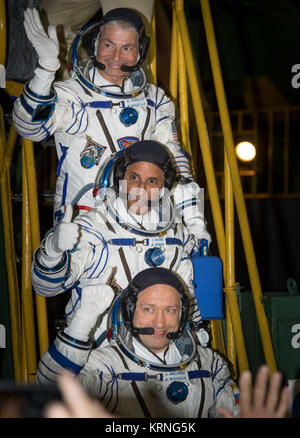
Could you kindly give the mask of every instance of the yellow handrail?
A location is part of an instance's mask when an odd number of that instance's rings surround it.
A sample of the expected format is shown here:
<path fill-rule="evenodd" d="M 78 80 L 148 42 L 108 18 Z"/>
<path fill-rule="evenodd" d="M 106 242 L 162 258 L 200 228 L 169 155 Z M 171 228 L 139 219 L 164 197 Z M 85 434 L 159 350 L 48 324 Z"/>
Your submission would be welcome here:
<path fill-rule="evenodd" d="M 27 182 L 29 189 L 29 208 L 31 221 L 32 251 L 33 254 L 40 244 L 40 230 L 39 223 L 38 200 L 37 193 L 36 172 L 33 147 L 33 143 L 29 140 L 22 138 L 22 144 L 24 153 L 26 172 Z M 45 298 L 38 295 L 36 295 L 37 320 L 39 340 L 40 354 L 41 355 L 49 348 L 49 341 L 47 321 L 47 312 Z"/>
<path fill-rule="evenodd" d="M 226 246 L 226 263 L 225 286 L 230 288 L 235 282 L 235 263 L 234 240 L 234 213 L 233 196 L 231 179 L 226 156 L 224 162 L 225 188 L 224 192 L 225 198 L 225 224 Z M 227 357 L 231 364 L 234 371 L 234 377 L 237 378 L 236 349 L 234 339 L 233 326 L 230 311 L 230 301 L 229 292 L 225 294 L 226 306 L 226 323 L 227 345 Z"/>
<path fill-rule="evenodd" d="M 155 4 L 153 7 L 153 11 L 151 23 L 151 31 L 150 40 L 149 51 L 150 65 L 151 81 L 152 83 L 157 84 L 157 66 L 156 45 L 156 17 Z"/>
<path fill-rule="evenodd" d="M 202 101 L 200 95 L 196 71 L 185 17 L 183 7 L 183 0 L 176 0 L 176 15 L 179 29 L 184 49 L 185 62 L 189 67 L 187 70 L 190 86 L 193 91 L 191 94 L 195 115 L 196 122 L 202 155 L 211 205 L 214 222 L 215 227 L 219 253 L 224 265 L 225 265 L 225 232 L 222 214 L 217 187 L 212 157 L 208 136 Z"/>
<path fill-rule="evenodd" d="M 191 94 L 193 103 L 195 116 L 202 153 L 204 167 L 207 181 L 217 238 L 220 256 L 223 262 L 224 278 L 228 278 L 226 263 L 227 263 L 225 233 L 223 220 L 220 205 L 212 159 L 209 143 L 203 107 L 201 99 L 196 71 L 185 17 L 183 5 L 183 0 L 176 0 L 176 15 L 183 44 L 186 64 L 189 66 L 188 71 L 190 87 L 193 91 Z M 235 337 L 235 342 L 238 347 L 238 357 L 240 366 L 247 368 L 248 366 L 246 355 L 239 311 L 237 303 L 236 296 L 231 293 L 231 288 L 227 289 L 226 300 L 229 305 L 231 318 L 234 328 L 233 332 Z"/>
<path fill-rule="evenodd" d="M 6 28 L 6 11 L 5 0 L 0 0 L 0 39 L 1 43 L 0 48 L 0 64 L 5 65 L 6 59 L 6 38 L 7 33 Z"/>
<path fill-rule="evenodd" d="M 22 152 L 22 306 L 24 322 L 24 339 L 26 347 L 26 362 L 27 366 L 26 371 L 26 380 L 30 381 L 34 381 L 37 368 L 36 342 L 35 329 L 35 321 L 33 299 L 33 294 L 31 280 L 32 244 L 31 239 L 31 229 L 29 205 L 29 200 L 27 179 L 25 162 L 24 149 Z"/>
<path fill-rule="evenodd" d="M 175 5 L 173 1 L 172 6 L 172 24 L 171 47 L 170 67 L 169 86 L 169 92 L 172 99 L 176 107 L 177 106 L 178 88 L 178 60 L 177 37 L 178 32 Z"/>
<path fill-rule="evenodd" d="M 183 50 L 181 38 L 179 31 L 177 29 L 177 48 L 178 52 L 177 59 L 181 61 L 178 64 L 178 75 L 179 93 L 180 99 L 179 103 L 180 111 L 180 121 L 181 131 L 183 150 L 188 153 L 191 159 L 191 170 L 193 175 L 195 175 L 193 160 L 190 142 L 189 120 L 188 99 L 188 93 L 186 73 L 186 67 Z"/>
<path fill-rule="evenodd" d="M 225 235 L 224 226 L 214 170 L 204 114 L 203 106 L 199 90 L 198 82 L 186 22 L 183 7 L 183 2 L 176 0 L 175 5 L 175 16 L 183 47 L 185 64 L 189 66 L 187 70 L 190 86 L 193 91 L 191 94 L 194 110 L 198 134 L 200 141 L 200 145 L 202 153 L 204 166 L 213 216 L 216 230 L 217 240 L 220 256 L 223 262 L 223 269 L 225 269 Z M 220 321 L 211 321 L 212 343 L 212 347 L 225 354 L 225 348 L 222 330 Z"/>
<path fill-rule="evenodd" d="M 230 168 L 234 194 L 245 253 L 256 311 L 262 342 L 266 361 L 272 374 L 276 369 L 276 363 L 268 324 L 262 300 L 262 292 L 256 262 L 246 208 L 241 184 L 237 161 L 234 149 L 234 144 L 229 114 L 225 94 L 219 59 L 210 8 L 208 0 L 200 0 L 206 34 L 209 53 L 218 103 L 224 138 L 225 147 Z"/>
<path fill-rule="evenodd" d="M 5 134 L 3 110 L 0 105 L 0 142 L 2 163 L 1 163 L 1 202 L 3 221 L 5 252 L 7 274 L 9 291 L 10 311 L 12 342 L 14 374 L 16 381 L 20 382 L 22 379 L 22 351 L 21 349 L 22 341 L 21 318 L 19 292 L 14 241 L 14 232 L 13 228 L 11 196 L 10 173 L 10 168 L 16 137 L 16 131 L 11 127 L 7 143 Z"/>

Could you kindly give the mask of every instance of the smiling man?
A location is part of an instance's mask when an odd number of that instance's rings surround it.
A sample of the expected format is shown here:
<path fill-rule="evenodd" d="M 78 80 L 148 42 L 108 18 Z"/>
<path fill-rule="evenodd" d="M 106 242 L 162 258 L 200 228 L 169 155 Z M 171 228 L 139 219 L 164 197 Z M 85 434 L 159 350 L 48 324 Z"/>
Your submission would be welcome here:
<path fill-rule="evenodd" d="M 105 68 L 101 70 L 100 69 L 102 77 L 111 83 L 121 87 L 125 78 L 129 76 L 129 72 L 125 72 L 121 69 L 123 65 L 134 67 L 137 61 L 139 52 L 139 44 L 138 35 L 135 29 L 132 25 L 116 21 L 114 21 L 104 26 L 98 37 L 97 59 Z"/>
<path fill-rule="evenodd" d="M 159 284 L 156 284 L 145 289 L 139 294 L 133 319 L 133 325 L 139 329 L 143 329 L 146 327 L 153 327 L 153 333 L 144 335 L 143 334 L 139 335 L 139 339 L 142 344 L 146 346 L 149 350 L 158 355 L 166 350 L 171 340 L 166 336 L 170 333 L 177 332 L 179 324 L 179 317 L 181 305 L 179 294 L 171 286 Z"/>
<path fill-rule="evenodd" d="M 149 209 L 148 201 L 154 202 L 158 200 L 160 191 L 164 184 L 164 175 L 161 169 L 149 162 L 139 162 L 129 166 L 122 182 L 121 191 L 123 193 L 128 193 L 127 202 L 127 207 L 129 211 L 135 214 L 142 215 L 146 214 Z"/>
<path fill-rule="evenodd" d="M 32 284 L 37 293 L 44 296 L 51 297 L 72 289 L 71 297 L 66 309 L 68 327 L 64 331 L 66 338 L 77 333 L 77 338 L 86 343 L 89 339 L 98 346 L 105 340 L 107 325 L 106 314 L 103 319 L 98 317 L 109 308 L 116 289 L 124 289 L 132 277 L 149 266 L 160 266 L 176 271 L 185 283 L 191 302 L 191 324 L 199 325 L 201 319 L 194 294 L 193 277 L 192 252 L 196 244 L 194 237 L 190 235 L 175 210 L 171 195 L 176 176 L 176 171 L 167 149 L 160 143 L 148 140 L 136 143 L 113 156 L 106 164 L 99 175 L 97 184 L 96 207 L 72 220 L 72 205 L 68 205 L 63 220 L 47 233 L 42 243 L 35 253 L 32 268 Z M 85 286 L 91 287 L 95 294 L 95 306 L 84 305 Z M 91 317 L 95 330 L 86 334 L 85 326 Z M 50 366 L 41 373 L 39 377 L 52 375 Z M 158 331 L 158 340 L 162 336 Z M 58 366 L 54 363 L 53 370 Z"/>
<path fill-rule="evenodd" d="M 72 67 L 69 80 L 63 81 L 55 81 L 55 74 L 59 66 L 59 45 L 54 26 L 49 26 L 47 35 L 43 27 L 37 9 L 27 9 L 24 14 L 24 25 L 27 35 L 38 55 L 38 64 L 33 77 L 24 87 L 24 91 L 14 104 L 13 118 L 16 129 L 20 135 L 36 142 L 44 141 L 53 135 L 55 141 L 58 160 L 56 188 L 54 199 L 54 223 L 58 223 L 63 215 L 67 204 L 75 202 L 78 214 L 84 213 L 96 204 L 93 194 L 94 184 L 101 167 L 111 155 L 139 141 L 148 140 L 157 141 L 166 146 L 171 155 L 179 177 L 178 183 L 174 188 L 174 201 L 179 208 L 189 232 L 199 239 L 211 240 L 206 228 L 203 212 L 203 197 L 199 187 L 193 180 L 189 163 L 189 157 L 182 151 L 177 135 L 174 104 L 162 89 L 148 82 L 142 66 L 148 51 L 149 39 L 141 16 L 131 8 L 116 8 L 107 12 L 99 22 L 89 23 L 78 32 L 72 47 Z"/>
<path fill-rule="evenodd" d="M 62 368 L 72 368 L 87 393 L 99 399 L 110 413 L 127 418 L 178 418 L 217 417 L 217 407 L 222 406 L 233 413 L 237 412 L 228 366 L 220 356 L 209 348 L 201 347 L 194 333 L 187 326 L 189 311 L 189 300 L 183 283 L 175 273 L 166 268 L 154 267 L 139 272 L 130 282 L 122 293 L 115 299 L 111 314 L 111 325 L 109 345 L 96 349 L 81 350 L 81 356 L 76 352 L 84 346 L 79 344 L 76 332 L 70 330 L 68 340 L 60 333 L 55 341 L 55 348 L 61 355 L 46 353 L 42 358 L 42 364 L 39 368 L 38 377 L 43 379 L 43 373 L 53 369 L 51 377 L 55 379 Z M 93 298 L 88 292 L 85 299 L 93 304 Z M 86 334 L 93 328 L 87 325 Z M 76 357 L 76 366 L 71 365 Z M 55 369 L 54 358 L 57 360 Z"/>

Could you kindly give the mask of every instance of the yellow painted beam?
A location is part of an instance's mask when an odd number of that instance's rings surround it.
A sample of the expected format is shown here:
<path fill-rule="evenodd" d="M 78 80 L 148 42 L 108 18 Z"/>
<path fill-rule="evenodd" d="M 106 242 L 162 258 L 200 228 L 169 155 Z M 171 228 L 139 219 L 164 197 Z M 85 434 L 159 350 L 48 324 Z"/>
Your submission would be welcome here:
<path fill-rule="evenodd" d="M 214 222 L 219 252 L 221 258 L 224 266 L 225 266 L 225 234 L 224 225 L 217 186 L 208 135 L 202 100 L 201 98 L 194 60 L 185 16 L 183 6 L 183 0 L 176 0 L 176 14 L 178 26 L 180 33 L 183 46 L 186 65 L 188 65 L 187 74 L 188 72 L 189 83 L 190 89 L 193 90 L 191 97 L 194 109 L 196 124 L 199 138 L 207 184 Z"/>
<path fill-rule="evenodd" d="M 224 153 L 224 188 L 225 210 L 225 225 L 226 247 L 226 262 L 225 283 L 225 287 L 229 287 L 235 283 L 235 262 L 234 239 L 234 204 L 232 186 L 230 172 L 226 155 Z M 234 378 L 237 378 L 236 348 L 232 320 L 230 310 L 230 300 L 228 296 L 229 292 L 225 294 L 226 308 L 226 324 L 227 346 L 227 357 L 231 364 L 234 371 Z"/>
<path fill-rule="evenodd" d="M 22 143 L 25 160 L 27 182 L 29 189 L 29 205 L 31 226 L 32 246 L 32 253 L 36 250 L 40 244 L 40 228 L 39 221 L 38 200 L 37 189 L 36 174 L 34 154 L 33 143 L 29 140 L 23 138 Z M 37 321 L 40 352 L 40 356 L 49 348 L 49 342 L 47 318 L 47 312 L 45 298 L 36 294 Z"/>
<path fill-rule="evenodd" d="M 16 258 L 14 242 L 14 235 L 12 213 L 10 175 L 10 166 L 14 143 L 12 142 L 15 133 L 13 128 L 11 131 L 8 144 L 6 145 L 3 110 L 0 105 L 0 126 L 1 170 L 1 201 L 4 235 L 5 257 L 9 292 L 10 312 L 12 341 L 14 376 L 16 381 L 20 382 L 22 379 L 22 352 L 21 348 L 22 342 L 21 318 L 18 280 L 16 264 Z"/>
<path fill-rule="evenodd" d="M 199 89 L 199 85 L 187 26 L 182 0 L 175 0 L 175 6 L 176 18 L 182 42 L 185 64 L 188 66 L 187 71 L 190 89 L 192 90 L 191 97 L 194 110 L 196 124 L 203 161 L 209 195 L 215 228 L 217 241 L 220 257 L 223 263 L 223 270 L 225 270 L 225 234 L 224 225 L 219 197 L 216 181 L 215 174 L 209 141 L 203 105 Z M 224 351 L 225 349 L 220 321 L 211 321 L 212 339 L 212 347 L 220 351 Z"/>
<path fill-rule="evenodd" d="M 156 18 L 155 7 L 154 5 L 151 23 L 151 33 L 150 38 L 149 53 L 150 63 L 151 81 L 152 83 L 157 84 L 157 61 L 156 40 Z"/>
<path fill-rule="evenodd" d="M 0 0 L 0 42 L 1 40 L 0 49 L 0 64 L 5 65 L 6 63 L 6 59 L 7 46 L 6 42 L 7 40 L 6 11 L 5 0 Z"/>
<path fill-rule="evenodd" d="M 37 369 L 36 341 L 35 328 L 35 320 L 33 298 L 33 293 L 31 281 L 32 244 L 31 239 L 31 229 L 29 203 L 28 188 L 24 154 L 24 150 L 22 150 L 22 307 L 24 323 L 24 339 L 26 347 L 26 377 L 29 382 L 35 381 L 35 376 Z"/>
<path fill-rule="evenodd" d="M 172 99 L 176 107 L 177 106 L 178 90 L 178 61 L 177 38 L 177 23 L 175 5 L 173 1 L 172 6 L 172 24 L 171 47 L 170 67 L 169 88 L 169 92 Z"/>
<path fill-rule="evenodd" d="M 178 52 L 177 56 L 178 62 L 178 81 L 179 89 L 178 87 L 180 97 L 179 101 L 180 115 L 180 121 L 182 144 L 182 148 L 190 157 L 190 161 L 191 173 L 195 178 L 195 173 L 193 159 L 190 142 L 190 127 L 189 123 L 188 90 L 187 83 L 186 66 L 182 43 L 180 33 L 177 27 L 177 48 Z"/>
<path fill-rule="evenodd" d="M 277 368 L 271 338 L 270 332 L 262 300 L 263 296 L 254 251 L 245 203 L 242 189 L 237 161 L 234 148 L 234 143 L 229 114 L 224 88 L 216 42 L 209 2 L 208 0 L 200 0 L 207 40 L 208 47 L 219 109 L 227 157 L 230 169 L 236 206 L 249 274 L 250 280 L 260 332 L 266 361 L 272 374 Z"/>

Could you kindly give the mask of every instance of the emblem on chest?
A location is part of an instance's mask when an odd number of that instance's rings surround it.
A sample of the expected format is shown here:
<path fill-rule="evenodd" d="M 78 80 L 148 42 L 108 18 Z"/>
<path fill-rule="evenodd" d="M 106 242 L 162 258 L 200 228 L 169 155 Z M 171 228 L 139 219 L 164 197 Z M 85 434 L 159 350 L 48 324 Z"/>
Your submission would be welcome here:
<path fill-rule="evenodd" d="M 97 143 L 90 138 L 92 137 L 87 136 L 87 142 L 85 146 L 80 155 L 80 160 L 81 166 L 87 169 L 89 169 L 96 165 L 96 166 L 99 164 L 101 157 L 106 149 L 106 147 Z"/>
<path fill-rule="evenodd" d="M 130 146 L 136 142 L 139 141 L 139 138 L 131 136 L 132 137 L 128 136 L 130 137 L 123 137 L 119 139 L 117 139 L 117 142 L 120 148 L 121 149 L 122 149 L 126 148 Z"/>

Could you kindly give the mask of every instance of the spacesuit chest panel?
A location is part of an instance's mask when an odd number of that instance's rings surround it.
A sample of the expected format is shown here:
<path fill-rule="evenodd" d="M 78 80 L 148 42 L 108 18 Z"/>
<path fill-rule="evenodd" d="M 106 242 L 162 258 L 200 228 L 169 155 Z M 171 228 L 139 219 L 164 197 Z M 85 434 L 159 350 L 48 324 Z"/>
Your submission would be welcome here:
<path fill-rule="evenodd" d="M 121 101 L 111 100 L 112 107 L 103 109 L 94 109 L 90 112 L 90 125 L 89 129 L 95 141 L 98 141 L 103 144 L 108 148 L 108 153 L 112 153 L 129 146 L 135 142 L 144 139 L 149 139 L 154 127 L 155 120 L 154 113 L 147 104 L 145 98 L 139 97 L 136 106 L 127 106 L 126 101 Z M 135 99 L 128 99 L 129 102 Z M 128 119 L 128 125 L 126 122 Z"/>
<path fill-rule="evenodd" d="M 140 366 L 122 354 L 117 347 L 113 347 L 117 354 L 111 354 L 110 362 L 113 362 L 114 375 L 120 375 L 124 370 L 132 376 L 132 380 L 123 380 L 118 377 L 118 398 L 110 399 L 109 410 L 114 404 L 115 408 L 114 413 L 121 416 L 130 417 L 167 418 L 189 418 L 208 417 L 210 409 L 214 407 L 213 389 L 210 377 L 191 379 L 184 381 L 176 380 L 176 373 L 165 373 L 173 375 L 173 380 L 158 378 L 159 373 Z M 181 401 L 174 402 L 170 396 L 170 388 L 178 383 L 182 383 L 187 389 L 185 398 Z M 196 361 L 192 361 L 185 370 L 195 372 L 199 370 Z M 145 381 L 135 381 L 135 375 L 138 376 L 142 373 L 146 373 L 148 377 Z M 104 372 L 102 375 L 102 384 L 105 389 L 106 386 L 106 377 Z M 111 378 L 108 374 L 107 379 Z"/>

